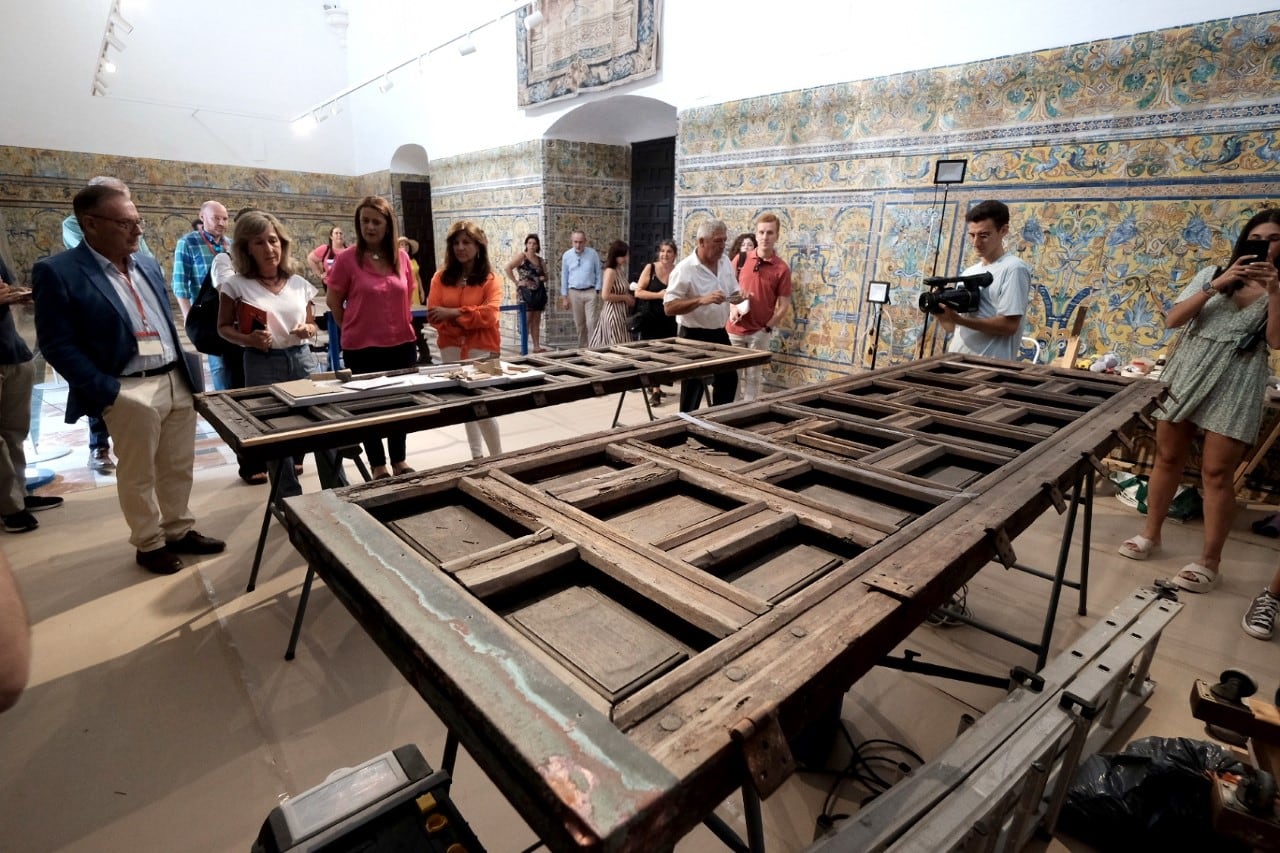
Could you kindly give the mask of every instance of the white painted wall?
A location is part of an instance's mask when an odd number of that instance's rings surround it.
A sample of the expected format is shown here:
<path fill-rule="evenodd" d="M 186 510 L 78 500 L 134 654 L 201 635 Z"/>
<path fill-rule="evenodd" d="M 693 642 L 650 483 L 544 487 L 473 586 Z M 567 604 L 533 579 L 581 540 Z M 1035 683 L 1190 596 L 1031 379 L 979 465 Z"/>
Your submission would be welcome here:
<path fill-rule="evenodd" d="M 350 12 L 349 46 L 344 56 L 323 18 L 323 0 L 218 0 L 207 8 L 165 0 L 124 0 L 134 27 L 108 99 L 88 95 L 110 0 L 0 0 L 5 39 L 0 64 L 0 144 L 268 168 L 358 174 L 385 170 L 399 145 L 417 143 L 434 159 L 539 138 L 570 112 L 621 93 L 655 99 L 682 109 L 786 90 L 964 62 L 1264 10 L 1273 4 L 1240 0 L 1085 0 L 1056 4 L 1025 0 L 975 6 L 947 0 L 902 0 L 889 4 L 852 3 L 847 0 L 739 0 L 731 5 L 693 0 L 665 0 L 661 72 L 647 81 L 551 106 L 522 110 L 516 106 L 514 18 L 488 23 L 516 5 L 512 0 L 339 0 Z M 286 121 L 347 87 L 483 24 L 474 37 L 478 51 L 464 58 L 451 45 L 432 53 L 421 76 L 415 66 L 393 74 L 394 89 L 382 96 L 372 85 L 345 99 L 343 111 L 300 139 Z M 618 131 L 619 121 L 563 122 L 556 134 L 570 138 L 649 138 L 643 128 Z"/>
<path fill-rule="evenodd" d="M 652 79 L 608 92 L 526 111 L 516 108 L 514 25 L 510 17 L 476 35 L 477 53 L 463 58 L 451 47 L 432 56 L 426 76 L 409 75 L 392 91 L 395 97 L 368 104 L 354 130 L 357 171 L 381 169 L 401 142 L 419 142 L 433 159 L 538 138 L 565 114 L 587 104 L 621 94 L 645 96 L 685 109 L 758 95 L 977 60 L 1265 10 L 1274 4 L 1241 0 L 1082 0 L 1071 3 L 1010 0 L 1000 4 L 966 4 L 948 0 L 900 0 L 886 5 L 844 0 L 737 0 L 732 5 L 691 0 L 665 0 L 661 71 Z M 397 6 L 401 20 L 414 22 L 394 34 L 397 39 L 414 32 L 433 32 L 432 46 L 512 6 L 508 3 L 474 0 L 464 8 L 417 4 L 404 0 L 364 0 L 360 5 Z M 353 65 L 358 48 L 355 21 L 361 10 L 352 4 Z M 399 44 L 403 55 L 421 49 L 416 40 Z"/>

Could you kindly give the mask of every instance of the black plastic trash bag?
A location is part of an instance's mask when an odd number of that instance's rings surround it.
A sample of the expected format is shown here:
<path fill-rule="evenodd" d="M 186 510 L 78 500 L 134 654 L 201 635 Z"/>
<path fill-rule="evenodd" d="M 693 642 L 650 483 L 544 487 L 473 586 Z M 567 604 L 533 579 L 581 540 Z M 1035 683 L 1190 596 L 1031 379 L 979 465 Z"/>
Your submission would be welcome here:
<path fill-rule="evenodd" d="M 1150 849 L 1162 844 L 1180 850 L 1248 851 L 1248 846 L 1234 844 L 1214 834 L 1211 825 L 1209 772 L 1242 772 L 1246 767 L 1227 750 L 1214 743 L 1183 738 L 1148 737 L 1131 743 L 1120 754 L 1095 754 L 1084 761 L 1075 772 L 1057 828 L 1102 850 Z"/>

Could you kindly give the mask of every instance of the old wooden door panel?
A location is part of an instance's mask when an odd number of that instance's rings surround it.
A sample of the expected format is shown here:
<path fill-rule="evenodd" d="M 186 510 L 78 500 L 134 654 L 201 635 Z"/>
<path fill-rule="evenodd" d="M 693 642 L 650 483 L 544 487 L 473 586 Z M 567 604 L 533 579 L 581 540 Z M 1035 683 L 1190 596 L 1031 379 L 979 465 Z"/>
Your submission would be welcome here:
<path fill-rule="evenodd" d="M 419 552 L 438 565 L 481 552 L 529 534 L 530 530 L 519 525 L 512 519 L 459 491 L 450 491 L 436 496 L 434 505 L 423 508 L 413 514 L 389 522 L 388 526 Z"/>
<path fill-rule="evenodd" d="M 1103 400 L 1088 414 L 1061 400 L 1082 400 L 1052 371 L 952 355 L 930 362 L 886 369 L 874 378 L 841 380 L 686 419 L 662 422 L 452 469 L 451 476 L 427 474 L 349 489 L 351 543 L 322 512 L 290 529 L 327 580 L 335 564 L 337 593 L 372 632 L 384 631 L 381 598 L 401 596 L 405 615 L 424 597 L 420 585 L 442 581 L 503 625 L 515 659 L 530 661 L 579 693 L 582 708 L 605 708 L 619 733 L 670 771 L 672 781 L 624 818 L 615 811 L 604 846 L 639 850 L 668 845 L 742 782 L 743 757 L 731 734 L 746 721 L 776 718 L 787 735 L 801 731 L 818 706 L 831 702 L 996 553 L 997 536 L 1017 537 L 1086 466 L 1090 454 L 1105 453 L 1161 393 L 1155 383 L 1103 382 L 1085 389 Z M 409 577 L 406 548 L 385 559 L 363 557 L 369 547 L 395 549 L 360 525 L 395 524 L 453 487 L 509 523 L 486 549 L 417 569 L 425 578 L 397 594 L 383 573 Z M 426 674 L 456 685 L 430 658 L 464 652 L 446 645 L 403 647 L 399 662 L 433 706 L 440 702 L 489 772 L 503 760 L 528 761 L 538 748 L 500 755 Z M 510 781 L 522 813 L 540 828 L 546 821 L 546 787 L 521 765 L 522 777 Z M 655 505 L 685 522 L 646 541 Z M 504 733 L 507 739 L 536 738 L 542 723 L 535 713 Z M 285 512 L 317 508 L 319 497 L 288 501 Z M 555 818 L 577 818 L 574 805 L 560 805 Z M 378 517 L 357 518 L 365 505 Z M 651 835 L 634 834 L 641 820 Z M 465 668 L 451 658 L 449 673 Z"/>

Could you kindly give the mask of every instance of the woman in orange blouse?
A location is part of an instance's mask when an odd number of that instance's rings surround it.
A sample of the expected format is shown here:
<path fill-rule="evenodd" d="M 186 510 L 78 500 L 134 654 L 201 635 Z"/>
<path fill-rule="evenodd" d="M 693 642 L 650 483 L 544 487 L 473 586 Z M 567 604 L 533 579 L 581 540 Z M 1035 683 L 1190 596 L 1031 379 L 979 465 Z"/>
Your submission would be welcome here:
<path fill-rule="evenodd" d="M 451 226 L 446 237 L 445 265 L 433 277 L 428 294 L 428 320 L 437 330 L 437 342 L 443 362 L 449 363 L 471 358 L 499 358 L 501 348 L 499 314 L 502 294 L 501 285 L 489 262 L 487 237 L 482 229 L 470 221 L 458 221 Z M 493 418 L 465 424 L 472 459 L 484 456 L 481 436 L 491 455 L 502 453 L 498 425 Z"/>

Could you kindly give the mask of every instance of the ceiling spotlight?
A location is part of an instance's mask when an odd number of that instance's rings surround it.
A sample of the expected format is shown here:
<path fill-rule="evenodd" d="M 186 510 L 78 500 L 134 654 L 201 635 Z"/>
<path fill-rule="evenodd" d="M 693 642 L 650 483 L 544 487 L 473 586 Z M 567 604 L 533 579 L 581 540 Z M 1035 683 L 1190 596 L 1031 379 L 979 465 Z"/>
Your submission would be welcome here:
<path fill-rule="evenodd" d="M 377 86 L 380 93 L 385 94 L 391 89 L 393 88 L 394 84 L 387 74 L 384 74 Z"/>
<path fill-rule="evenodd" d="M 109 45 L 119 52 L 124 52 L 126 45 L 117 37 L 112 29 L 108 29 L 104 39 L 105 43 Z"/>
<path fill-rule="evenodd" d="M 307 113 L 294 120 L 291 124 L 291 128 L 296 135 L 305 136 L 315 129 L 317 122 L 315 116 L 311 113 Z"/>
<path fill-rule="evenodd" d="M 330 113 L 322 108 L 318 108 L 312 112 L 312 117 L 315 123 L 318 124 L 326 120 L 330 117 Z"/>
<path fill-rule="evenodd" d="M 101 69 L 104 73 L 113 74 L 117 72 L 117 67 L 115 63 L 109 59 L 103 58 L 101 65 Z"/>
<path fill-rule="evenodd" d="M 460 55 L 465 56 L 475 53 L 477 49 L 471 37 L 470 32 L 459 40 L 457 48 Z"/>
<path fill-rule="evenodd" d="M 329 114 L 331 117 L 335 117 L 340 114 L 341 110 L 341 105 L 340 101 L 335 100 L 329 107 Z"/>
<path fill-rule="evenodd" d="M 107 96 L 107 86 L 104 80 L 99 76 L 95 76 L 91 91 L 92 96 L 103 97 Z"/>
<path fill-rule="evenodd" d="M 135 27 L 122 17 L 118 7 L 113 7 L 110 18 L 113 29 L 118 29 L 126 35 L 130 35 Z"/>
<path fill-rule="evenodd" d="M 544 17 L 540 10 L 535 10 L 525 17 L 523 22 L 526 31 L 531 31 L 542 25 L 544 21 Z"/>

